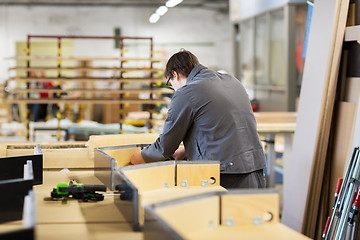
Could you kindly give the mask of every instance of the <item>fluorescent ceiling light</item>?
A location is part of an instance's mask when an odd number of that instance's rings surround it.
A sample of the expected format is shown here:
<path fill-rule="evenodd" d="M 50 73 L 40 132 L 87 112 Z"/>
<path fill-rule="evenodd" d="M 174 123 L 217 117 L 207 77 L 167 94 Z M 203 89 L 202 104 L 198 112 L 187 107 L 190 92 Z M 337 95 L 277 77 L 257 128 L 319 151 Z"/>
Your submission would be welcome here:
<path fill-rule="evenodd" d="M 165 5 L 167 6 L 165 7 L 171 8 L 169 7 L 174 7 L 183 1 L 184 0 L 168 0 Z"/>
<path fill-rule="evenodd" d="M 156 10 L 156 14 L 161 15 L 159 16 L 163 16 L 168 10 L 169 9 L 165 6 L 161 6 Z"/>
<path fill-rule="evenodd" d="M 156 13 L 154 13 L 150 16 L 149 21 L 151 23 L 155 23 L 159 20 L 160 16 Z"/>

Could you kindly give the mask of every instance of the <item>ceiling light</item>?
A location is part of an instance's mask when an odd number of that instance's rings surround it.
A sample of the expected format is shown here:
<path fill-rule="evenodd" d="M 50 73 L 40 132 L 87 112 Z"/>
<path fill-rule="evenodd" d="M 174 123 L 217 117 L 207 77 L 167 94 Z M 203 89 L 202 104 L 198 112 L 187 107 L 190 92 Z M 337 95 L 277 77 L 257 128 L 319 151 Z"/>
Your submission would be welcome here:
<path fill-rule="evenodd" d="M 163 16 L 168 10 L 169 9 L 165 6 L 161 6 L 156 10 L 156 14 L 161 15 L 159 16 Z"/>
<path fill-rule="evenodd" d="M 155 23 L 159 20 L 160 16 L 156 13 L 154 13 L 150 16 L 149 21 L 151 23 Z"/>
<path fill-rule="evenodd" d="M 168 0 L 165 5 L 167 6 L 165 7 L 171 8 L 169 7 L 173 7 L 177 5 L 183 1 L 184 0 Z"/>

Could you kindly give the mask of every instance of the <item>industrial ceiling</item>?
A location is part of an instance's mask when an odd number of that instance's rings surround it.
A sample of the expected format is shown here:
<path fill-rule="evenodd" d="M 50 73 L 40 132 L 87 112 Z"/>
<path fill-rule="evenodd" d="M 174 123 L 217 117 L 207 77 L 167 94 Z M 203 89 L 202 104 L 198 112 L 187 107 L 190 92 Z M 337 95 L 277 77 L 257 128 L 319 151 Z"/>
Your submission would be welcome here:
<path fill-rule="evenodd" d="M 157 7 L 164 4 L 167 0 L 0 0 L 0 5 L 41 5 L 64 6 L 119 6 L 130 7 L 128 6 L 137 7 Z M 228 0 L 185 0 L 177 7 L 202 8 L 222 12 L 228 12 Z"/>

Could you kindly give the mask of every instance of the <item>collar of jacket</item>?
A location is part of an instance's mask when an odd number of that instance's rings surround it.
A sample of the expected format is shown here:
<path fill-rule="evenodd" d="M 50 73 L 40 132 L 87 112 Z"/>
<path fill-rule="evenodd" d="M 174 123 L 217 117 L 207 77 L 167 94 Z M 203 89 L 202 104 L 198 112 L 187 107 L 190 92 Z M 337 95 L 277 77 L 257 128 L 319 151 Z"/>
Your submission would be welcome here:
<path fill-rule="evenodd" d="M 187 83 L 192 81 L 193 79 L 201 70 L 206 68 L 206 67 L 200 64 L 198 65 L 192 69 L 192 70 L 189 75 L 187 79 Z"/>

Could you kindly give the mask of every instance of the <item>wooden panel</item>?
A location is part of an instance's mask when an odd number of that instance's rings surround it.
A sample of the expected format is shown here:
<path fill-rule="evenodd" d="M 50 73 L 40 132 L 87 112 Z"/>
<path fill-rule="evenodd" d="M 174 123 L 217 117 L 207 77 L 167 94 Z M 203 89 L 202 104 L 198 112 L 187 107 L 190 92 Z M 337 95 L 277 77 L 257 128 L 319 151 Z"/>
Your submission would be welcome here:
<path fill-rule="evenodd" d="M 322 185 L 324 177 L 324 172 L 328 148 L 331 126 L 333 117 L 333 113 L 338 77 L 343 41 L 349 4 L 349 0 L 339 0 L 337 2 L 334 23 L 333 35 L 331 39 L 331 47 L 328 61 L 324 91 L 322 98 L 321 113 L 321 117 L 319 120 L 319 127 L 317 130 L 317 138 L 315 147 L 315 151 L 311 173 L 308 191 L 302 231 L 306 235 L 312 238 L 315 238 L 317 222 L 322 223 L 326 221 L 326 216 L 322 215 L 319 210 Z"/>
<path fill-rule="evenodd" d="M 61 182 L 67 182 L 74 177 L 79 182 L 89 184 L 99 184 L 93 176 L 91 172 L 74 172 L 69 174 L 63 173 L 45 172 L 46 185 L 42 186 L 36 186 L 35 191 L 37 195 L 37 215 L 38 219 L 37 223 L 36 232 L 37 239 L 83 239 L 86 235 L 88 239 L 103 239 L 105 236 L 108 239 L 117 239 L 121 238 L 132 239 L 141 239 L 141 234 L 132 232 L 129 224 L 124 219 L 122 215 L 114 204 L 112 196 L 106 195 L 104 201 L 83 203 L 83 202 L 71 199 L 67 201 L 52 201 L 46 200 L 49 196 L 52 187 Z M 70 236 L 72 232 L 74 235 Z"/>
<path fill-rule="evenodd" d="M 190 239 L 193 234 L 199 231 L 208 230 L 209 224 L 211 224 L 216 228 L 219 224 L 219 196 L 214 196 L 206 198 L 190 201 L 174 205 L 162 207 L 154 210 L 157 214 L 186 239 Z M 202 237 L 197 239 L 203 239 Z"/>
<path fill-rule="evenodd" d="M 124 171 L 124 173 L 134 185 L 138 188 L 139 192 L 151 190 L 156 189 L 164 188 L 166 181 L 169 187 L 175 186 L 175 165 L 167 165 L 169 166 L 164 166 L 152 167 L 140 169 L 130 170 Z"/>
<path fill-rule="evenodd" d="M 244 225 L 252 225 L 254 221 L 254 216 L 259 216 L 264 224 L 266 223 L 264 219 L 265 214 L 269 213 L 273 216 L 271 221 L 267 223 L 271 224 L 279 222 L 279 199 L 278 194 L 257 194 L 235 195 L 229 195 L 227 194 L 222 196 L 221 201 L 221 222 L 225 223 L 227 217 L 233 217 L 235 226 Z"/>
<path fill-rule="evenodd" d="M 22 226 L 22 222 L 21 220 L 19 221 L 13 221 L 0 224 L 0 235 L 1 233 L 5 233 L 7 232 L 21 230 L 25 228 Z"/>
<path fill-rule="evenodd" d="M 360 78 L 347 78 L 346 81 L 345 93 L 345 97 L 344 101 L 351 102 L 349 103 L 357 104 L 357 102 L 360 96 Z"/>
<path fill-rule="evenodd" d="M 90 159 L 90 153 L 89 149 L 85 146 L 85 142 L 57 142 L 55 143 L 41 144 L 43 155 L 43 168 L 46 169 L 76 168 L 94 168 L 93 159 Z M 11 143 L 9 144 L 2 144 L 0 149 L 2 149 L 0 157 L 13 156 L 30 155 L 34 153 L 35 143 Z"/>
<path fill-rule="evenodd" d="M 201 186 L 201 181 L 206 179 L 209 183 L 209 187 L 210 185 L 219 186 L 220 184 L 220 168 L 219 164 L 178 164 L 177 167 L 177 185 L 181 187 L 181 183 L 183 180 L 187 180 L 189 186 Z M 211 180 L 210 178 L 214 178 L 215 179 L 215 183 L 214 184 L 210 184 Z"/>
<path fill-rule="evenodd" d="M 220 186 L 198 187 L 182 187 L 176 186 L 178 187 L 173 187 L 166 189 L 165 188 L 142 192 L 141 194 L 142 198 L 142 204 L 143 206 L 151 204 L 158 202 L 166 201 L 185 197 L 199 194 L 207 192 L 220 191 L 226 191 L 226 189 Z"/>
<path fill-rule="evenodd" d="M 284 189 L 284 208 L 281 221 L 297 231 L 302 231 L 303 224 L 309 224 L 310 220 L 303 221 L 306 212 L 311 213 L 315 211 L 305 210 L 308 190 L 311 176 L 309 169 L 311 169 L 317 152 L 321 146 L 317 145 L 319 142 L 319 131 L 324 118 L 324 112 L 327 96 L 332 90 L 328 91 L 330 75 L 332 76 L 336 74 L 330 74 L 332 70 L 336 72 L 338 68 L 332 61 L 337 60 L 338 54 L 334 55 L 335 41 L 336 37 L 342 41 L 341 30 L 337 36 L 338 25 L 342 25 L 339 21 L 339 7 L 342 0 L 318 0 L 313 10 L 308 47 L 301 90 L 297 123 L 294 139 L 292 156 L 289 171 L 290 177 L 286 189 Z M 327 105 L 331 108 L 331 101 Z M 316 180 L 311 180 L 313 184 Z"/>
<path fill-rule="evenodd" d="M 135 144 L 150 144 L 154 142 L 158 138 L 159 134 L 154 133 L 150 133 L 148 134 L 122 134 L 106 135 L 96 136 L 94 135 L 89 137 L 88 145 L 91 151 L 95 148 L 113 146 L 117 146 Z"/>
<path fill-rule="evenodd" d="M 115 159 L 117 163 L 117 167 L 121 167 L 131 165 L 130 163 L 130 159 L 133 154 L 142 149 L 140 148 L 133 148 L 129 149 L 122 149 L 103 151 Z"/>
<path fill-rule="evenodd" d="M 43 169 L 51 169 L 56 168 L 54 169 L 67 168 L 94 168 L 94 162 L 90 159 L 89 152 L 89 148 L 70 148 L 66 149 L 42 149 L 43 155 Z M 34 150 L 32 149 L 7 149 L 7 156 L 13 156 L 26 155 L 33 154 Z"/>
<path fill-rule="evenodd" d="M 296 122 L 297 113 L 295 112 L 255 112 L 254 115 L 258 124 L 261 123 L 292 123 Z"/>
<path fill-rule="evenodd" d="M 203 239 L 233 239 L 252 240 L 256 239 L 279 240 L 300 240 L 311 239 L 303 235 L 302 235 L 280 223 L 275 224 L 258 226 L 254 225 L 248 226 L 232 227 L 222 226 L 213 230 L 206 229 L 200 232 L 196 232 L 187 238 L 192 240 Z"/>
<path fill-rule="evenodd" d="M 212 186 L 210 187 L 176 187 L 157 189 L 149 191 L 144 191 L 139 194 L 139 222 L 142 226 L 145 220 L 144 215 L 145 214 L 144 210 L 144 206 L 155 203 L 171 200 L 177 199 L 185 197 L 194 196 L 202 193 L 218 191 L 226 191 L 226 189 L 220 186 Z"/>
<path fill-rule="evenodd" d="M 141 232 L 133 232 L 129 224 L 127 223 L 101 223 L 87 224 L 84 223 L 80 224 L 47 224 L 37 225 L 35 230 L 36 238 L 38 240 L 61 240 L 65 239 L 70 240 L 89 239 L 94 240 L 101 240 L 105 239 L 110 240 L 122 239 L 135 240 L 142 240 L 143 236 Z"/>
<path fill-rule="evenodd" d="M 331 204 L 330 209 L 334 200 L 334 195 L 337 179 L 344 176 L 347 165 L 349 160 L 351 156 L 354 130 L 355 125 L 354 122 L 356 115 L 356 104 L 349 103 L 345 102 L 340 102 L 338 106 L 338 110 L 334 128 L 333 147 L 330 157 L 331 165 L 330 189 L 329 198 Z"/>
<path fill-rule="evenodd" d="M 348 26 L 350 27 L 346 27 L 345 35 L 345 39 L 343 40 L 348 41 L 358 41 L 359 39 L 360 30 L 360 26 Z"/>
<path fill-rule="evenodd" d="M 90 223 L 127 222 L 114 203 L 114 197 L 120 197 L 117 195 L 105 195 L 104 201 L 95 202 L 91 201 L 87 202 L 83 202 L 80 200 L 72 199 L 56 201 L 50 200 L 50 193 L 54 187 L 56 187 L 58 183 L 68 183 L 72 179 L 76 180 L 76 182 L 84 184 L 102 184 L 94 175 L 93 171 L 76 171 L 67 173 L 61 172 L 44 171 L 44 185 L 33 186 L 36 194 L 36 205 L 37 225 L 42 224 L 77 223 L 75 224 L 84 223 Z"/>
<path fill-rule="evenodd" d="M 136 144 L 150 144 L 154 142 L 158 138 L 159 134 L 153 133 L 148 133 L 144 134 L 124 134 L 102 135 L 93 135 L 89 137 L 88 146 L 90 150 L 90 157 L 93 162 L 94 156 L 94 148 L 106 147 L 115 146 L 127 145 Z"/>

